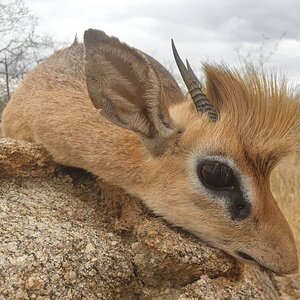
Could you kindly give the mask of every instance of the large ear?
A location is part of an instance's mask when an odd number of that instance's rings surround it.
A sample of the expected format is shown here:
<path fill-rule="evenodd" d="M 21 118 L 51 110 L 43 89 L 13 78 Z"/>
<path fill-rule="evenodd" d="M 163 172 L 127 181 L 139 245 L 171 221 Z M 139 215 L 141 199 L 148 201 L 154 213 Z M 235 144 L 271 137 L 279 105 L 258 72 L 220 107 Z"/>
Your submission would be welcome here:
<path fill-rule="evenodd" d="M 117 38 L 108 36 L 102 31 L 90 29 L 84 33 L 85 57 L 85 67 L 87 86 L 90 97 L 95 107 L 101 109 L 106 118 L 117 125 L 135 132 L 140 136 L 149 150 L 153 153 L 161 152 L 164 143 L 170 135 L 174 133 L 163 89 L 160 80 L 146 55 L 139 51 L 121 42 Z"/>

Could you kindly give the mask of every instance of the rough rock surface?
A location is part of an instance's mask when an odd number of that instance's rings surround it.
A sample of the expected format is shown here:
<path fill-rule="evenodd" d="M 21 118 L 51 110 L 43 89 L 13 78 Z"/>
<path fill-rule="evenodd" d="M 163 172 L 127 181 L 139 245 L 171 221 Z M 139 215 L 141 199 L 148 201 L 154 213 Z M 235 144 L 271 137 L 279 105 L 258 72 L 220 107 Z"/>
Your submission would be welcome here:
<path fill-rule="evenodd" d="M 1 139 L 0 145 L 0 299 L 159 299 L 163 300 L 222 299 L 279 299 L 279 292 L 272 274 L 256 267 L 245 267 L 221 251 L 208 246 L 184 231 L 173 227 L 149 212 L 139 200 L 128 195 L 123 191 L 96 179 L 91 175 L 81 170 L 60 167 L 56 165 L 41 147 L 29 143 L 7 139 Z"/>

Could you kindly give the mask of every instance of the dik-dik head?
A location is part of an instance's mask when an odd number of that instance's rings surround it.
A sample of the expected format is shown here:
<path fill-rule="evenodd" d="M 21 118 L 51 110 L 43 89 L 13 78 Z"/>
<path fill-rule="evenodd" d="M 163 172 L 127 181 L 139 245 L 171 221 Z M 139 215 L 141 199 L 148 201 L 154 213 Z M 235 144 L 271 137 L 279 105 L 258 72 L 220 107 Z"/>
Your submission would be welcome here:
<path fill-rule="evenodd" d="M 137 187 L 140 181 L 142 187 L 135 189 L 149 207 L 169 221 L 190 231 L 200 238 L 242 260 L 257 263 L 279 274 L 296 272 L 298 267 L 297 252 L 290 228 L 275 202 L 270 189 L 270 173 L 279 160 L 293 149 L 299 139 L 300 108 L 296 98 L 288 92 L 284 84 L 278 83 L 275 78 L 269 78 L 250 69 L 242 73 L 230 70 L 224 66 L 205 65 L 206 84 L 205 89 L 196 77 L 188 63 L 185 65 L 180 58 L 173 43 L 173 51 L 177 65 L 187 86 L 190 96 L 185 99 L 171 99 L 174 94 L 169 83 L 168 74 L 149 56 L 123 43 L 116 38 L 107 36 L 104 32 L 91 29 L 85 32 L 86 77 L 89 94 L 94 106 L 102 109 L 101 113 L 113 123 L 136 133 L 144 146 L 144 163 L 136 168 L 140 174 L 132 184 Z"/>

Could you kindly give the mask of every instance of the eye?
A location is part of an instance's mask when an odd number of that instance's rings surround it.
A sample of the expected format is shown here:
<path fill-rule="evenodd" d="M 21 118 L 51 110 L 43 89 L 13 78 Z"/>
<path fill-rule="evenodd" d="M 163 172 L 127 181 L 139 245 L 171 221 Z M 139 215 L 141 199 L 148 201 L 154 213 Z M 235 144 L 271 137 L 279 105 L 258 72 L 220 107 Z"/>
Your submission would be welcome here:
<path fill-rule="evenodd" d="M 235 181 L 235 177 L 233 172 L 231 168 L 226 165 L 219 162 L 211 161 L 207 162 L 205 162 L 201 163 L 198 167 L 198 172 L 201 182 L 207 187 L 211 189 L 220 189 L 233 188 L 234 186 Z"/>

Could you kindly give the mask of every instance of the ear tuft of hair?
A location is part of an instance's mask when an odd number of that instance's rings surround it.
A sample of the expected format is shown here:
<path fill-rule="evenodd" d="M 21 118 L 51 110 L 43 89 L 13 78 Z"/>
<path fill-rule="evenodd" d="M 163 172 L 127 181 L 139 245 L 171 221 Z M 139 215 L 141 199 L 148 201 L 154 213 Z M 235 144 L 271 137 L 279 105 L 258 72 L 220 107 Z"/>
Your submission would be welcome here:
<path fill-rule="evenodd" d="M 204 64 L 204 70 L 206 75 L 207 85 L 207 95 L 220 113 L 220 116 L 224 123 L 230 124 L 242 138 L 245 143 L 252 161 L 256 163 L 262 169 L 270 171 L 281 158 L 296 148 L 300 140 L 300 105 L 298 96 L 287 84 L 285 79 L 272 74 L 268 74 L 263 71 L 258 70 L 253 66 L 247 66 L 242 70 L 230 69 L 224 65 L 220 66 Z M 258 153 L 255 155 L 250 153 Z"/>
<path fill-rule="evenodd" d="M 104 32 L 99 30 L 89 29 L 84 33 L 85 59 L 85 68 L 87 88 L 92 102 L 97 109 L 101 109 L 101 113 L 110 121 L 119 126 L 133 131 L 139 135 L 150 152 L 155 155 L 161 154 L 165 149 L 165 141 L 176 132 L 172 125 L 172 121 L 170 117 L 165 90 L 161 83 L 159 72 L 155 66 L 153 61 L 147 55 L 136 49 L 120 42 L 118 38 L 107 36 Z"/>

